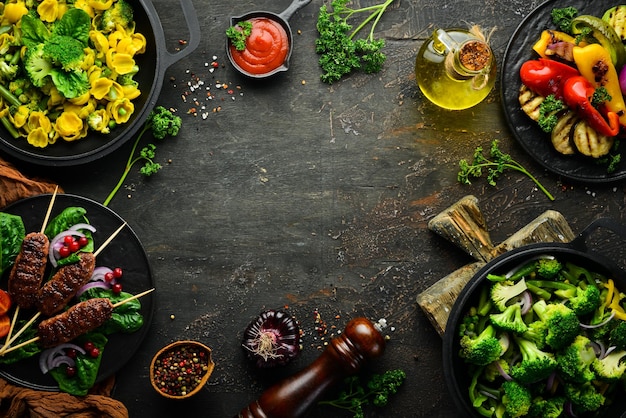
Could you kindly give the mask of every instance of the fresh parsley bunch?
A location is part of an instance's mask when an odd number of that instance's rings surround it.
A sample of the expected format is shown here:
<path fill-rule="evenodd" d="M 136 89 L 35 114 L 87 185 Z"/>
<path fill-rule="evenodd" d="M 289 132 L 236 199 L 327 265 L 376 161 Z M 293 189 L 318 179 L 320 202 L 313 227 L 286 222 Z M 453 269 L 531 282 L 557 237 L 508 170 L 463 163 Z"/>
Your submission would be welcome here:
<path fill-rule="evenodd" d="M 529 177 L 537 186 L 550 200 L 554 200 L 552 194 L 525 168 L 508 154 L 502 152 L 499 148 L 498 141 L 494 139 L 491 144 L 490 154 L 491 160 L 487 158 L 483 155 L 483 148 L 479 146 L 475 150 L 472 163 L 464 159 L 459 161 L 458 181 L 464 184 L 471 184 L 470 177 L 478 178 L 482 176 L 484 168 L 488 170 L 487 179 L 488 183 L 492 186 L 496 186 L 496 179 L 503 173 L 505 169 L 511 169 L 522 173 Z"/>
<path fill-rule="evenodd" d="M 367 73 L 374 73 L 380 71 L 386 59 L 386 55 L 380 51 L 385 45 L 384 39 L 374 39 L 374 30 L 382 15 L 393 0 L 387 0 L 383 3 L 373 6 L 354 9 L 347 7 L 348 0 L 331 0 L 331 10 L 324 4 L 320 9 L 317 24 L 317 28 L 319 35 L 316 41 L 316 51 L 320 56 L 319 62 L 323 72 L 320 79 L 326 83 L 331 84 L 355 70 L 361 70 Z M 347 22 L 353 15 L 360 13 L 370 13 L 355 29 Z M 354 39 L 356 34 L 371 22 L 372 23 L 369 33 L 364 39 Z"/>

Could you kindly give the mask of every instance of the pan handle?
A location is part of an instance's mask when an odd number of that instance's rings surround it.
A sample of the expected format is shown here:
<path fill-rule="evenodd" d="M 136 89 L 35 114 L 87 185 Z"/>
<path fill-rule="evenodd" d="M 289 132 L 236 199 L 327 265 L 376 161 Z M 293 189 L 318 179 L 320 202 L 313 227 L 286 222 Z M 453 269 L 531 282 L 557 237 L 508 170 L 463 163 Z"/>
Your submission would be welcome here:
<path fill-rule="evenodd" d="M 596 229 L 603 228 L 610 230 L 618 235 L 623 239 L 626 240 L 626 227 L 612 218 L 603 217 L 593 220 L 570 244 L 577 249 L 586 252 L 587 250 L 587 242 L 589 237 Z"/>
<path fill-rule="evenodd" d="M 310 0 L 293 0 L 291 4 L 289 5 L 287 9 L 286 9 L 278 15 L 280 17 L 286 21 L 288 21 L 295 13 L 297 11 L 305 6 L 312 1 Z"/>
<path fill-rule="evenodd" d="M 164 51 L 164 64 L 166 69 L 190 54 L 199 46 L 201 30 L 197 16 L 191 0 L 180 0 L 180 5 L 182 9 L 189 33 L 189 38 L 185 47 L 185 48 L 175 53 L 171 53 L 165 49 Z"/>

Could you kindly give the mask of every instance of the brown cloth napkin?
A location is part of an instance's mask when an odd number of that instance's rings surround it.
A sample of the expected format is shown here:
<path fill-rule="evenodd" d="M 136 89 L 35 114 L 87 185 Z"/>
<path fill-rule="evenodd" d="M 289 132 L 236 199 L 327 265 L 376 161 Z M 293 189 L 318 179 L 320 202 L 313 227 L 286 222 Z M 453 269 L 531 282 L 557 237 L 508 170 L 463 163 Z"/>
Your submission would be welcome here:
<path fill-rule="evenodd" d="M 20 418 L 24 417 L 35 418 L 128 418 L 128 411 L 122 403 L 107 396 L 110 392 L 115 380 L 111 378 L 97 387 L 92 392 L 99 392 L 103 394 L 89 394 L 83 397 L 78 397 L 65 393 L 40 391 L 13 386 L 0 378 L 0 418 Z"/>
<path fill-rule="evenodd" d="M 95 386 L 87 396 L 79 397 L 64 393 L 33 390 L 13 385 L 0 378 L 0 418 L 99 418 L 103 417 L 112 418 L 128 418 L 127 408 L 120 402 L 113 399 L 110 396 L 115 381 L 112 377 Z M 57 188 L 55 184 L 44 180 L 30 178 L 22 174 L 11 164 L 0 158 L 0 210 L 9 204 L 24 198 L 44 193 L 52 193 Z M 62 193 L 61 187 L 57 192 Z"/>
<path fill-rule="evenodd" d="M 56 185 L 52 183 L 42 180 L 28 178 L 21 173 L 12 165 L 8 162 L 0 158 L 0 209 L 11 203 L 24 198 L 40 194 L 54 192 Z M 58 193 L 63 192 L 59 187 Z"/>

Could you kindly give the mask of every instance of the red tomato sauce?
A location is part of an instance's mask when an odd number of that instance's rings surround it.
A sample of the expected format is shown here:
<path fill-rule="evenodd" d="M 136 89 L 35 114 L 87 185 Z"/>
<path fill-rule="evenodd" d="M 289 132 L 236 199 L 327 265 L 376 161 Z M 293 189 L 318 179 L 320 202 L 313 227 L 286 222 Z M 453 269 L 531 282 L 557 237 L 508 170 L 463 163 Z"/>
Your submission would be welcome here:
<path fill-rule="evenodd" d="M 289 43 L 287 33 L 280 23 L 268 18 L 251 18 L 252 30 L 250 35 L 246 41 L 246 49 L 242 51 L 238 51 L 232 44 L 230 48 L 231 55 L 235 63 L 243 70 L 252 74 L 259 75 L 268 73 L 283 65 L 289 50 Z"/>

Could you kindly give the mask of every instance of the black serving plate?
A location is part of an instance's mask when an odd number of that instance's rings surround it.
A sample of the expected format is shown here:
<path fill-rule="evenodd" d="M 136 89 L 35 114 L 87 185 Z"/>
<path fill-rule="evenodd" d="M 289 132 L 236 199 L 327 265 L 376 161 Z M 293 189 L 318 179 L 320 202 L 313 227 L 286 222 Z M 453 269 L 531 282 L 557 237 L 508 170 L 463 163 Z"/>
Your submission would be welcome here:
<path fill-rule="evenodd" d="M 122 280 L 125 292 L 136 294 L 154 287 L 153 279 L 147 257 L 142 245 L 133 230 L 127 225 L 97 256 L 96 266 L 121 267 L 124 273 Z M 132 358 L 148 332 L 152 318 L 153 306 L 153 294 L 148 294 L 140 299 L 144 324 L 138 331 L 128 334 L 114 334 L 106 336 L 109 340 L 102 354 L 102 360 L 96 383 L 101 381 L 114 374 Z M 64 209 L 71 206 L 84 208 L 90 224 L 97 228 L 94 237 L 96 251 L 124 222 L 123 219 L 111 210 L 94 201 L 74 195 L 57 194 L 50 217 L 52 219 Z M 39 367 L 39 354 L 11 365 L 0 365 L 0 376 L 15 384 L 38 390 L 58 391 L 59 387 L 52 377 L 42 374 Z M 20 216 L 24 223 L 27 233 L 40 231 L 52 195 L 46 194 L 21 200 L 4 208 L 3 212 Z M 35 312 L 20 311 L 20 319 L 29 319 Z M 5 289 L 8 273 L 5 273 L 0 286 Z"/>
<path fill-rule="evenodd" d="M 626 175 L 626 161 L 622 162 L 615 172 L 608 174 L 606 170 L 606 165 L 599 164 L 592 158 L 581 156 L 566 156 L 559 153 L 553 148 L 548 134 L 544 132 L 521 110 L 518 99 L 518 91 L 521 84 L 519 73 L 521 65 L 527 60 L 539 57 L 532 49 L 533 44 L 538 40 L 542 31 L 551 28 L 555 29 L 550 16 L 551 9 L 572 6 L 578 9 L 580 14 L 587 14 L 601 17 L 605 11 L 619 3 L 609 0 L 596 0 L 592 2 L 579 0 L 550 0 L 537 7 L 523 20 L 516 30 L 507 47 L 503 60 L 501 74 L 501 92 L 505 115 L 509 126 L 515 137 L 529 155 L 548 170 L 568 179 L 588 183 L 606 183 L 624 179 Z M 618 150 L 626 157 L 626 148 L 623 140 Z"/>

